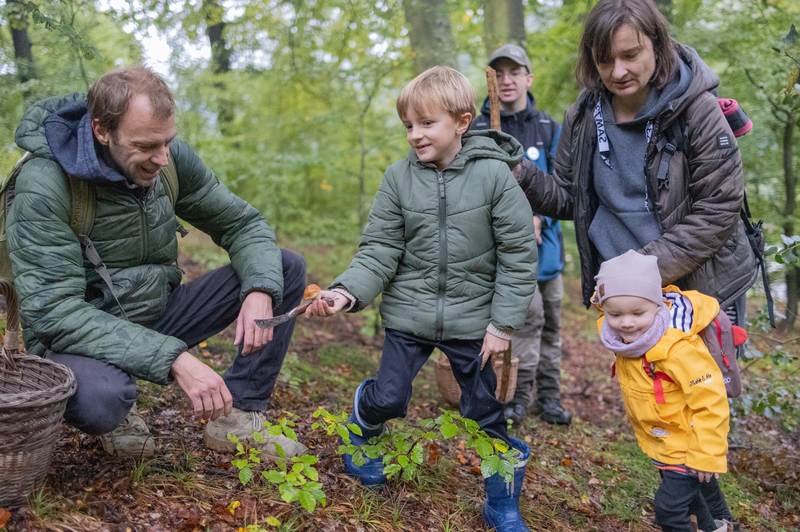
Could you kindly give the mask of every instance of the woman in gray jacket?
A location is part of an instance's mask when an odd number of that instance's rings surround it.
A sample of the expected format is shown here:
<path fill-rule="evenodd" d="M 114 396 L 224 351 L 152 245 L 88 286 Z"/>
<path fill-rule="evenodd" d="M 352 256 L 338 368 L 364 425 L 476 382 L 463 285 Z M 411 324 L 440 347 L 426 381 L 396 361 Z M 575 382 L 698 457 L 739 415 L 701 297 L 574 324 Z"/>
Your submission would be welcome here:
<path fill-rule="evenodd" d="M 584 304 L 588 307 L 600 263 L 632 249 L 657 258 L 664 285 L 696 290 L 716 298 L 738 326 L 743 324 L 745 291 L 754 283 L 757 273 L 755 259 L 739 215 L 744 193 L 741 158 L 737 143 L 713 93 L 720 80 L 692 49 L 674 42 L 668 34 L 666 21 L 650 0 L 601 0 L 592 10 L 585 25 L 576 75 L 584 90 L 566 112 L 555 161 L 555 176 L 548 175 L 529 163 L 515 173 L 535 212 L 551 217 L 574 220 L 581 265 Z"/>

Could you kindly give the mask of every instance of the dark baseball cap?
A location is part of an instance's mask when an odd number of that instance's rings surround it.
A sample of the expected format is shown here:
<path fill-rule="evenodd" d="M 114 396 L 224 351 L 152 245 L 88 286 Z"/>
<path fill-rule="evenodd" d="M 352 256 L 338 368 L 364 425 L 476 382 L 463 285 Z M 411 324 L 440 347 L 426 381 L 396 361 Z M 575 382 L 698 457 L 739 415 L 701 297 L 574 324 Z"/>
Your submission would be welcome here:
<path fill-rule="evenodd" d="M 507 58 L 522 66 L 526 67 L 529 73 L 531 72 L 531 64 L 524 49 L 519 46 L 511 44 L 506 44 L 493 52 L 490 58 L 489 65 L 491 66 L 493 62 L 501 58 Z"/>

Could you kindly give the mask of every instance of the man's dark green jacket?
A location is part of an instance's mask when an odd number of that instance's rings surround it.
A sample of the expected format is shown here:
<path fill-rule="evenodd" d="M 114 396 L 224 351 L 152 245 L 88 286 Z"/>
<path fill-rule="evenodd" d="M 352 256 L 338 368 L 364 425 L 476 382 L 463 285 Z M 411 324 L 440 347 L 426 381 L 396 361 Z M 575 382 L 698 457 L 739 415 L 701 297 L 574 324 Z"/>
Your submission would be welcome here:
<path fill-rule="evenodd" d="M 360 242 L 359 251 L 349 267 L 331 286 L 342 286 L 356 298 L 355 310 L 360 310 L 383 291 L 380 309 L 385 326 L 431 340 L 482 339 L 490 323 L 502 332 L 511 333 L 522 326 L 536 285 L 537 254 L 531 209 L 508 167 L 520 163 L 523 148 L 511 136 L 492 130 L 467 132 L 462 139 L 463 146 L 452 162 L 440 173 L 432 163 L 421 162 L 412 149 L 408 157 L 389 166 L 379 187 Z"/>
<path fill-rule="evenodd" d="M 171 382 L 170 365 L 188 346 L 181 340 L 154 332 L 145 326 L 162 316 L 171 293 L 181 282 L 182 272 L 177 264 L 177 216 L 204 232 L 229 253 L 231 262 L 241 281 L 241 299 L 253 290 L 271 294 L 275 307 L 281 302 L 283 290 L 282 260 L 273 231 L 257 210 L 228 190 L 204 164 L 187 143 L 176 139 L 169 145 L 179 181 L 179 193 L 174 210 L 161 180 L 147 189 L 135 186 L 98 159 L 83 94 L 73 94 L 38 102 L 26 112 L 16 132 L 16 144 L 36 156 L 24 166 L 16 182 L 16 194 L 8 214 L 7 237 L 19 300 L 24 342 L 29 353 L 42 355 L 46 348 L 58 353 L 89 356 L 115 365 L 135 377 L 162 384 Z M 108 288 L 82 254 L 81 245 L 69 225 L 72 206 L 66 167 L 72 174 L 93 184 L 96 197 L 96 216 L 89 236 L 109 271 L 117 297 L 130 321 L 125 321 Z"/>

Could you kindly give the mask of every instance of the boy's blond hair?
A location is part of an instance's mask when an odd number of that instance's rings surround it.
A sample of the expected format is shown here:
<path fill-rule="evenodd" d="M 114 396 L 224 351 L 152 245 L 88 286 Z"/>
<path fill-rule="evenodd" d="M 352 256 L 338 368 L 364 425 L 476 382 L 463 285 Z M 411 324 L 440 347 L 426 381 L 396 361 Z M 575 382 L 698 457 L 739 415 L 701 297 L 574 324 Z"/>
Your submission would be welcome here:
<path fill-rule="evenodd" d="M 427 70 L 415 78 L 403 88 L 397 100 L 396 109 L 401 120 L 405 120 L 409 109 L 419 116 L 425 116 L 440 110 L 447 112 L 454 120 L 459 120 L 464 113 L 470 113 L 474 119 L 476 115 L 476 94 L 470 83 L 465 76 L 456 70 L 449 67 L 436 66 Z"/>

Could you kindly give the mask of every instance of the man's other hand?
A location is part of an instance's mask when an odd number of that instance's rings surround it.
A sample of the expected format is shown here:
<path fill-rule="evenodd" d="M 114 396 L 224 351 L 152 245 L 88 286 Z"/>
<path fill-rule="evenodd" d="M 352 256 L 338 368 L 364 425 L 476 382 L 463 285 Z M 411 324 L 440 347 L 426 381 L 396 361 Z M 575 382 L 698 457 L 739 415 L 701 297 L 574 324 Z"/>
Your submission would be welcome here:
<path fill-rule="evenodd" d="M 261 329 L 255 323 L 255 319 L 268 319 L 273 317 L 272 298 L 267 293 L 254 291 L 246 296 L 237 319 L 234 345 L 238 345 L 243 342 L 242 349 L 242 355 L 246 355 L 259 349 L 273 339 L 273 328 L 267 329 Z"/>
<path fill-rule="evenodd" d="M 226 416 L 232 411 L 232 397 L 223 379 L 215 371 L 187 352 L 182 352 L 171 366 L 171 372 L 179 385 L 191 400 L 196 414 L 201 415 L 202 419 L 214 421 L 222 414 Z"/>

